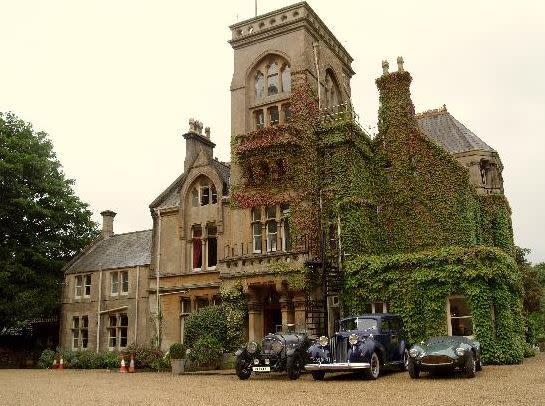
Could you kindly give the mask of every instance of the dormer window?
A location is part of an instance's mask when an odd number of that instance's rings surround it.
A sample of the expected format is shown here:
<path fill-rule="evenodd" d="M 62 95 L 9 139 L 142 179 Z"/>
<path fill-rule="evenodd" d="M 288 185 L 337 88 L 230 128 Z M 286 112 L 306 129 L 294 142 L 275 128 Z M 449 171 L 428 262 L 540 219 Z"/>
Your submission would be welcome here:
<path fill-rule="evenodd" d="M 191 206 L 194 207 L 205 206 L 211 204 L 218 204 L 218 197 L 217 190 L 214 184 L 209 183 L 205 182 L 196 185 L 191 191 Z"/>

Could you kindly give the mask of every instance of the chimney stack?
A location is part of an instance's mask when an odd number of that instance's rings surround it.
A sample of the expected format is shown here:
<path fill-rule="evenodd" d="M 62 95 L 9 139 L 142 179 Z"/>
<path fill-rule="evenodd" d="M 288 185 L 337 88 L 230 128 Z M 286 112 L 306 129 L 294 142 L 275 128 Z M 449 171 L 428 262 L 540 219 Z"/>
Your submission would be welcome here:
<path fill-rule="evenodd" d="M 198 157 L 202 152 L 207 160 L 213 160 L 213 151 L 215 144 L 210 139 L 210 128 L 208 127 L 204 128 L 204 135 L 203 132 L 203 124 L 201 121 L 191 118 L 189 121 L 189 129 L 187 133 L 183 135 L 183 136 L 186 141 L 186 151 L 184 163 L 184 172 L 187 172 L 195 162 Z"/>
<path fill-rule="evenodd" d="M 108 238 L 114 235 L 113 226 L 114 217 L 116 216 L 116 213 L 110 210 L 106 210 L 100 213 L 102 215 L 103 219 L 102 234 L 103 238 Z"/>

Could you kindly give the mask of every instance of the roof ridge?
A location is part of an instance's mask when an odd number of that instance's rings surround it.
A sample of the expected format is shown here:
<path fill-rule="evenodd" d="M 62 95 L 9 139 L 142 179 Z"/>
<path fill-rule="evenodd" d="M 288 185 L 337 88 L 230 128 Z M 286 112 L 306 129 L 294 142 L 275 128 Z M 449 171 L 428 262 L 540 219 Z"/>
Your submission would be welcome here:
<path fill-rule="evenodd" d="M 126 232 L 124 233 L 114 234 L 110 237 L 109 238 L 131 234 L 140 233 L 151 231 L 153 231 L 153 229 L 152 228 L 148 229 L 141 230 Z M 107 238 L 103 240 L 108 240 L 108 238 Z"/>
<path fill-rule="evenodd" d="M 443 114 L 449 114 L 445 103 L 443 106 L 435 109 L 430 109 L 423 112 L 417 113 L 415 115 L 416 118 L 431 117 Z"/>

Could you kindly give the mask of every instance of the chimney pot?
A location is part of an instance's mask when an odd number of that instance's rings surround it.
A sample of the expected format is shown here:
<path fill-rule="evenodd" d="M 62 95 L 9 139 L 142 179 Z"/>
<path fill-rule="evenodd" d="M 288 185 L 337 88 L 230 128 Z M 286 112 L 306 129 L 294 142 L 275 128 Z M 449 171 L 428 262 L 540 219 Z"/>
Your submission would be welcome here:
<path fill-rule="evenodd" d="M 210 138 L 210 127 L 205 127 L 205 134 L 207 138 Z"/>
<path fill-rule="evenodd" d="M 103 219 L 102 234 L 104 238 L 108 238 L 114 235 L 113 226 L 114 217 L 118 214 L 110 210 L 106 210 L 100 213 L 102 215 Z"/>
<path fill-rule="evenodd" d="M 389 72 L 388 73 L 389 65 L 389 64 L 387 60 L 383 60 L 382 63 L 383 75 L 387 75 Z"/>
<path fill-rule="evenodd" d="M 403 66 L 404 60 L 402 56 L 398 56 L 397 58 L 398 72 L 402 72 L 404 71 L 404 67 Z"/>

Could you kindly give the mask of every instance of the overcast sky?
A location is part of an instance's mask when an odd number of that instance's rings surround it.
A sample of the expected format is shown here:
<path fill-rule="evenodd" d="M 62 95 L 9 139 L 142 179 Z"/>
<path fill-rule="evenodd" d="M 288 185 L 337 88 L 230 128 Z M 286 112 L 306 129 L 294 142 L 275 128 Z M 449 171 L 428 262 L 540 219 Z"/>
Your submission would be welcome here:
<path fill-rule="evenodd" d="M 49 134 L 67 176 L 76 180 L 76 192 L 93 210 L 95 220 L 100 222 L 100 210 L 111 209 L 118 213 L 114 226 L 117 233 L 152 228 L 148 205 L 182 172 L 184 155 L 183 135 L 192 116 L 211 127 L 218 158 L 229 161 L 230 113 L 230 85 L 233 62 L 228 25 L 254 16 L 254 0 L 207 1 L 65 0 L 0 0 L 0 111 L 12 111 Z M 532 249 L 531 261 L 545 261 L 545 13 L 542 1 L 352 1 L 310 0 L 310 4 L 354 58 L 353 102 L 363 124 L 375 126 L 379 99 L 374 81 L 381 73 L 381 60 L 388 58 L 392 67 L 400 54 L 413 77 L 412 93 L 417 112 L 445 105 L 453 115 L 500 153 L 504 166 L 505 191 L 512 207 L 516 244 Z M 293 3 L 285 0 L 258 0 L 259 14 Z"/>

